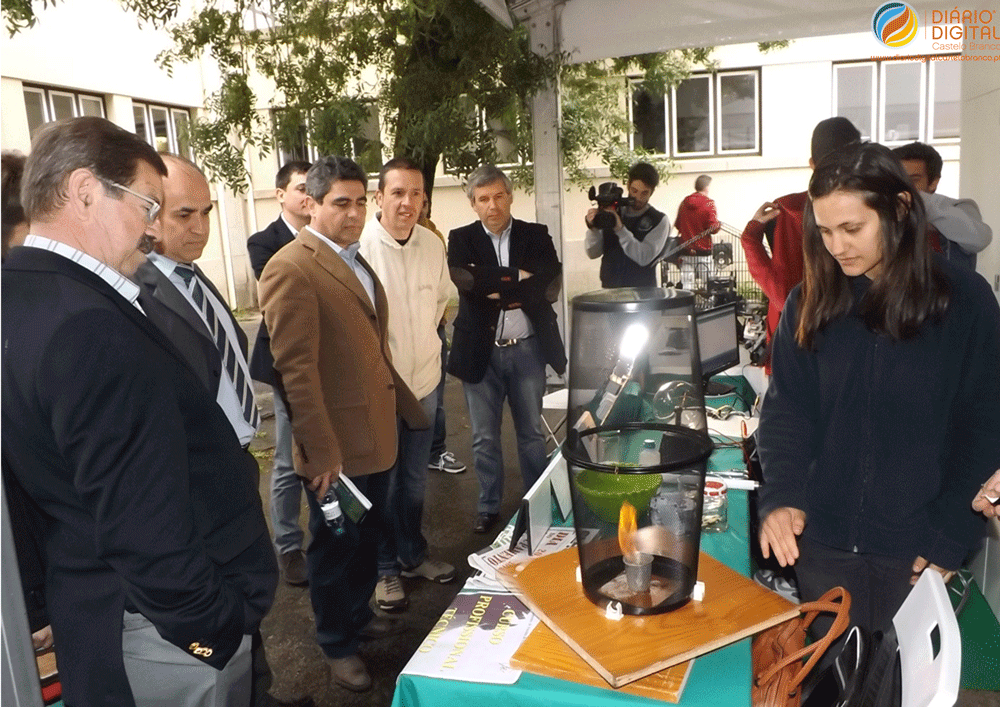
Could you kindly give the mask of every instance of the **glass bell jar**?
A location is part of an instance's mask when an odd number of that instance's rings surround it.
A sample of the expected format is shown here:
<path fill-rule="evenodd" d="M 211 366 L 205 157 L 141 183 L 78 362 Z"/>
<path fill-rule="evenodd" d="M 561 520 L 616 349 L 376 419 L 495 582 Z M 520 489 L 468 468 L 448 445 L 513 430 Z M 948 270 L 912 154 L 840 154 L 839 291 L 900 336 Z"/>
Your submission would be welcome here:
<path fill-rule="evenodd" d="M 617 288 L 582 294 L 572 299 L 572 326 L 568 389 L 568 431 L 563 451 L 570 479 L 583 589 L 590 600 L 603 608 L 616 601 L 623 614 L 641 615 L 663 613 L 687 603 L 696 583 L 706 462 L 713 449 L 707 430 L 693 294 L 684 291 L 655 288 Z"/>

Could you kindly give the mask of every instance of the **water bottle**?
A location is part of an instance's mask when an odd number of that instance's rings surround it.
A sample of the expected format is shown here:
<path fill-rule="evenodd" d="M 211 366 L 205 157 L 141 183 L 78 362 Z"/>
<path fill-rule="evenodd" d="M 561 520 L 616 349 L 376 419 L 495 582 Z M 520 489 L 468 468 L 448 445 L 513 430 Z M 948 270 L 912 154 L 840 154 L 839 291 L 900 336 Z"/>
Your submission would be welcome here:
<path fill-rule="evenodd" d="M 320 506 L 327 524 L 335 536 L 341 536 L 346 532 L 345 521 L 338 499 L 335 492 L 335 484 L 331 484 L 328 488 L 326 493 L 320 502 Z"/>
<path fill-rule="evenodd" d="M 655 439 L 646 439 L 640 452 L 638 462 L 639 467 L 645 467 L 658 466 L 661 462 L 661 458 L 660 453 L 657 447 Z"/>

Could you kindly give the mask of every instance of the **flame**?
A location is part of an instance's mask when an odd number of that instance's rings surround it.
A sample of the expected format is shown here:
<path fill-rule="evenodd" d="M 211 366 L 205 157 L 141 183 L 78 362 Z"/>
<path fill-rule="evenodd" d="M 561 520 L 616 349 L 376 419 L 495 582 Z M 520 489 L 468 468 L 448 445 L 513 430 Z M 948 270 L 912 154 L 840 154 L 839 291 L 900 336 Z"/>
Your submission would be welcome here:
<path fill-rule="evenodd" d="M 639 554 L 634 539 L 637 532 L 637 517 L 635 507 L 627 501 L 624 501 L 620 510 L 618 530 L 618 538 L 620 547 L 624 556 L 631 559 L 637 560 Z"/>

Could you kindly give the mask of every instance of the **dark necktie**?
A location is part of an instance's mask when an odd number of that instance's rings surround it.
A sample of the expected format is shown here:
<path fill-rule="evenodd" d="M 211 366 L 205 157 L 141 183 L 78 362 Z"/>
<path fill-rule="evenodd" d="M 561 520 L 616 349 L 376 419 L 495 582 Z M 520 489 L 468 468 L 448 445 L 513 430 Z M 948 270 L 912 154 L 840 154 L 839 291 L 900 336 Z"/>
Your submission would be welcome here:
<path fill-rule="evenodd" d="M 182 265 L 177 265 L 175 270 L 185 283 L 195 303 L 202 315 L 219 351 L 224 366 L 236 390 L 243 412 L 244 419 L 255 429 L 259 426 L 259 415 L 250 383 L 238 362 L 236 353 L 223 327 L 219 321 L 213 306 L 207 297 L 201 284 L 193 269 Z"/>

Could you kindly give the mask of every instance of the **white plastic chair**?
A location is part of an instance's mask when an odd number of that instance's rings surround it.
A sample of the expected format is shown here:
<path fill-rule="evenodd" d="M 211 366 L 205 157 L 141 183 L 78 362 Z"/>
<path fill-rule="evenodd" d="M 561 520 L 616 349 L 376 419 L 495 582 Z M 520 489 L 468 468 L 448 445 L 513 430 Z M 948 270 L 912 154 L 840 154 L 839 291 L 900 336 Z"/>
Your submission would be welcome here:
<path fill-rule="evenodd" d="M 901 707 L 952 707 L 957 700 L 961 673 L 961 640 L 958 623 L 942 578 L 939 573 L 928 569 L 924 571 L 893 619 L 898 639 L 901 670 Z M 932 635 L 937 629 L 939 652 L 934 654 Z"/>

